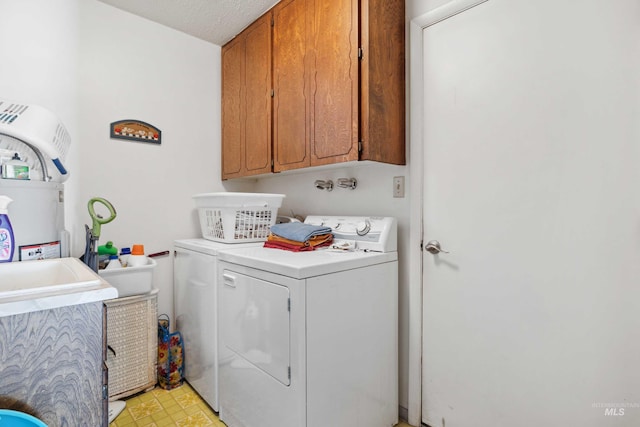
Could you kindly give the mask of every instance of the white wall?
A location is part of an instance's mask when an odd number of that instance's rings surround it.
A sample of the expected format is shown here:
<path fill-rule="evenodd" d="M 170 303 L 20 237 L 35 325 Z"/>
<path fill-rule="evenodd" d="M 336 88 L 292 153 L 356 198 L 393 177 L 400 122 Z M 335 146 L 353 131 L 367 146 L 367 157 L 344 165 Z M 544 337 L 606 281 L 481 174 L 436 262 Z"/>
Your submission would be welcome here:
<path fill-rule="evenodd" d="M 147 254 L 172 249 L 173 239 L 199 236 L 199 230 L 191 195 L 198 193 L 224 190 L 220 181 L 220 47 L 208 43 L 93 0 L 85 0 L 80 3 L 78 81 L 78 132 L 73 142 L 81 159 L 76 173 L 80 178 L 77 203 L 66 208 L 78 211 L 81 220 L 67 226 L 73 230 L 74 255 L 79 256 L 84 248 L 84 224 L 90 221 L 85 205 L 90 198 L 100 196 L 110 201 L 117 210 L 117 219 L 103 226 L 100 245 L 111 239 L 117 247 L 143 243 Z M 162 131 L 162 145 L 111 139 L 109 135 L 109 123 L 123 119 L 141 120 L 157 127 Z M 172 315 L 173 300 L 172 293 L 173 273 L 171 256 L 156 258 L 155 285 L 159 290 L 159 312 Z"/>
<path fill-rule="evenodd" d="M 0 0 L 0 54 L 2 58 L 2 66 L 0 70 L 0 98 L 11 100 L 23 103 L 40 105 L 54 112 L 61 120 L 74 140 L 77 134 L 77 105 L 76 101 L 77 87 L 78 34 L 77 30 L 78 0 L 70 0 L 54 2 L 46 0 L 17 1 L 7 0 Z M 68 205 L 72 205 L 76 199 L 79 180 L 77 151 L 72 147 L 64 164 L 71 173 L 65 184 L 65 199 Z M 66 224 L 76 222 L 78 217 L 74 210 L 66 208 Z"/>

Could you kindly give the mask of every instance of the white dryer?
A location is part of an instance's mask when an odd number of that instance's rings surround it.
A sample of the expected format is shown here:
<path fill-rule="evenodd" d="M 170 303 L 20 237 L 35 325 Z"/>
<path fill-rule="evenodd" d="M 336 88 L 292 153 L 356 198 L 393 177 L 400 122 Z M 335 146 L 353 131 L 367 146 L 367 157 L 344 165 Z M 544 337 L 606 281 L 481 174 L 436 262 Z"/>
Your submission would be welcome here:
<path fill-rule="evenodd" d="M 330 226 L 333 230 L 339 250 L 330 248 L 298 253 L 261 247 L 247 248 L 220 253 L 218 271 L 220 331 L 220 419 L 230 427 L 345 427 L 349 426 L 388 427 L 398 423 L 398 277 L 396 235 L 396 221 L 392 218 L 356 217 L 314 217 L 306 218 L 307 223 Z"/>
<path fill-rule="evenodd" d="M 219 411 L 218 368 L 217 266 L 218 253 L 222 250 L 261 246 L 264 243 L 250 243 L 232 244 L 220 243 L 200 238 L 178 240 L 174 241 L 174 299 L 175 329 L 180 331 L 183 337 L 185 349 L 184 358 L 185 362 L 184 371 L 186 380 L 215 411 Z"/>

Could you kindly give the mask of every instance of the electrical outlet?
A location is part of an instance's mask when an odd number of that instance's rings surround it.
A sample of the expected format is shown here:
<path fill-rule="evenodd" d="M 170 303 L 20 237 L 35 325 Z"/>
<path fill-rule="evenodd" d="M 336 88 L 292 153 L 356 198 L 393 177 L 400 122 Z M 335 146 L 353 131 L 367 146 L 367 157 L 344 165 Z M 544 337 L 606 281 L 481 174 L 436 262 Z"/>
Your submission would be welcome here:
<path fill-rule="evenodd" d="M 403 176 L 397 176 L 393 178 L 393 197 L 396 198 L 404 198 L 405 196 L 405 177 Z"/>

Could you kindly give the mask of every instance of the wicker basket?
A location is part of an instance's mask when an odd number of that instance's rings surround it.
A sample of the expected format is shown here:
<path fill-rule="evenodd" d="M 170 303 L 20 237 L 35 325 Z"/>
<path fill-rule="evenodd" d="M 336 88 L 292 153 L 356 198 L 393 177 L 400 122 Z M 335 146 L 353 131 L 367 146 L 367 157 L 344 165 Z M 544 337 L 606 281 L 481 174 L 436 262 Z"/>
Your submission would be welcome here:
<path fill-rule="evenodd" d="M 207 193 L 193 196 L 198 212 L 203 238 L 224 243 L 237 243 L 265 241 L 268 236 L 271 226 L 275 223 L 278 209 L 281 205 L 284 195 L 280 194 L 250 193 L 227 193 Z"/>
<path fill-rule="evenodd" d="M 105 301 L 107 309 L 107 345 L 108 387 L 110 400 L 116 400 L 150 388 L 154 387 L 157 381 L 157 288 L 150 293 Z"/>

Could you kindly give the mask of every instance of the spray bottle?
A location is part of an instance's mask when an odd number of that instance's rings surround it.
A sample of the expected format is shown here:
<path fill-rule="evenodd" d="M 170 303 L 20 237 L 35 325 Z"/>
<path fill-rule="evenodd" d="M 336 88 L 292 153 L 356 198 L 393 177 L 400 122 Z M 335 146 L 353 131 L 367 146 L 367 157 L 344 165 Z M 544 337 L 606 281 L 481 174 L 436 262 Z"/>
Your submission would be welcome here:
<path fill-rule="evenodd" d="M 14 249 L 14 236 L 12 227 L 8 215 L 8 206 L 13 200 L 7 196 L 3 195 L 0 195 L 0 262 L 11 262 L 13 257 Z"/>

